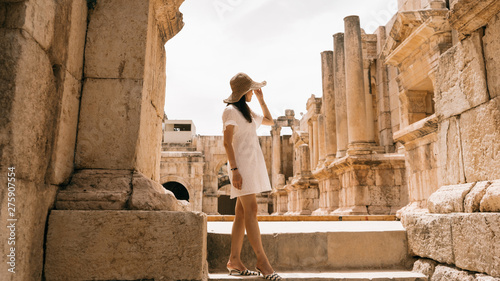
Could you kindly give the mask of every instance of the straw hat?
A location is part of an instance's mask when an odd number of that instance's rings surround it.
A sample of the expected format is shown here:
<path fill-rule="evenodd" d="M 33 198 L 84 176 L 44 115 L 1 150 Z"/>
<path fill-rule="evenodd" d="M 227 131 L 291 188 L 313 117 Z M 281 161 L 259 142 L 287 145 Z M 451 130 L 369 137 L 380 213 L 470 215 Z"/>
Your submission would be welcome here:
<path fill-rule="evenodd" d="M 228 98 L 223 101 L 226 103 L 233 103 L 238 101 L 249 91 L 258 89 L 263 87 L 268 83 L 265 81 L 259 83 L 252 80 L 247 74 L 243 73 L 239 73 L 232 77 L 230 81 L 230 85 L 232 90 L 232 94 Z"/>

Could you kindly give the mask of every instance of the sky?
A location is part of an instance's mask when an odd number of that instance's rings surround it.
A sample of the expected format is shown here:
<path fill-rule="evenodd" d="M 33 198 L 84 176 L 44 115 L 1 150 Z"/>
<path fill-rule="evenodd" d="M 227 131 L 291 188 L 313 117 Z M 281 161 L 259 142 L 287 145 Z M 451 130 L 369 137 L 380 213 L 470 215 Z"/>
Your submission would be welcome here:
<path fill-rule="evenodd" d="M 170 120 L 193 120 L 196 127 L 196 133 L 202 135 L 222 135 L 222 113 L 226 104 L 222 101 L 231 94 L 230 79 L 238 72 L 245 72 L 255 81 L 267 81 L 267 86 L 263 87 L 264 98 L 273 117 L 285 115 L 285 109 L 294 109 L 297 120 L 301 118 L 301 113 L 306 113 L 306 100 L 314 94 L 317 98 L 322 96 L 321 64 L 321 52 L 333 49 L 333 34 L 344 31 L 343 18 L 350 15 L 360 15 L 361 28 L 367 33 L 373 33 L 378 26 L 385 25 L 397 11 L 397 0 L 202 0 L 186 0 L 179 9 L 183 14 L 184 28 L 165 44 L 167 81 L 166 85 L 165 112 Z M 262 113 L 260 106 L 255 96 L 249 105 L 255 112 Z M 258 135 L 270 135 L 270 126 L 261 126 L 258 130 Z M 281 134 L 287 134 L 288 130 L 284 129 Z"/>

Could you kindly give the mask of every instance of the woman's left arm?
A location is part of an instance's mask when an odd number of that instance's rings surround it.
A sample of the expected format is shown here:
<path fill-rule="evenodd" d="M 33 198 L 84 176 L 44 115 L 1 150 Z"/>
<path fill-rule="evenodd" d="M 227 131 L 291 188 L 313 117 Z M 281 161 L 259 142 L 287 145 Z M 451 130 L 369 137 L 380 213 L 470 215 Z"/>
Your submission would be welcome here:
<path fill-rule="evenodd" d="M 274 125 L 274 121 L 264 100 L 263 95 L 262 89 L 256 89 L 258 90 L 254 90 L 254 92 L 260 104 L 264 115 L 262 123 L 264 125 L 270 125 L 270 126 Z"/>

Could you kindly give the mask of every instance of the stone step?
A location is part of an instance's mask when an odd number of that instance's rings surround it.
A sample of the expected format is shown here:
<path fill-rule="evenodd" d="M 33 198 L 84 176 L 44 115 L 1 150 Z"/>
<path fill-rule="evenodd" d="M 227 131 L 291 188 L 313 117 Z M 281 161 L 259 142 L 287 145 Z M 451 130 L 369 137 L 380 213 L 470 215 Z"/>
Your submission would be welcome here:
<path fill-rule="evenodd" d="M 400 222 L 396 221 L 320 221 L 316 222 L 308 221 L 299 222 L 259 222 L 264 249 L 273 267 L 280 272 L 291 271 L 295 272 L 308 271 L 332 271 L 353 269 L 357 270 L 388 269 L 408 270 L 412 264 L 412 259 L 408 254 L 406 233 Z M 223 273 L 227 271 L 225 267 L 230 251 L 231 239 L 230 235 L 232 222 L 208 222 L 207 227 L 208 233 L 207 238 L 208 250 L 207 257 L 210 273 Z M 245 239 L 241 256 L 244 263 L 250 267 L 256 263 L 255 256 L 246 238 Z"/>
<path fill-rule="evenodd" d="M 355 281 L 370 280 L 385 281 L 389 280 L 402 281 L 426 281 L 428 280 L 426 276 L 420 273 L 408 271 L 386 270 L 388 271 L 345 271 L 323 272 L 279 272 L 280 276 L 287 281 L 335 281 L 339 280 L 346 281 L 351 280 Z M 217 274 L 209 274 L 208 281 L 218 281 L 241 280 L 263 280 L 263 277 L 253 277 L 231 276 L 226 273 L 221 273 Z"/>

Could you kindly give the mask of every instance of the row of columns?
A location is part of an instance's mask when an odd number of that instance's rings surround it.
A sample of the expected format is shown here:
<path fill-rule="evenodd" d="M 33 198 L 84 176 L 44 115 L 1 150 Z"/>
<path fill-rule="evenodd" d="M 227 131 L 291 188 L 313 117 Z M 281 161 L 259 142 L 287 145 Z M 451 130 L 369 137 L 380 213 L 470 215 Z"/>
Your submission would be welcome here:
<path fill-rule="evenodd" d="M 323 98 L 325 109 L 326 151 L 327 159 L 340 158 L 350 154 L 362 154 L 369 153 L 375 142 L 374 127 L 374 118 L 372 110 L 372 97 L 370 91 L 366 88 L 363 61 L 361 31 L 359 17 L 355 16 L 344 17 L 345 32 L 333 35 L 334 43 L 334 51 L 326 51 L 322 53 Z"/>

